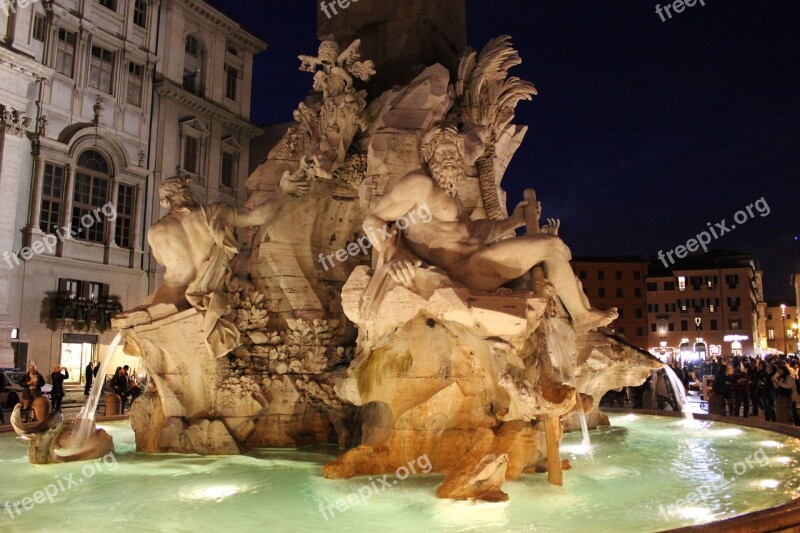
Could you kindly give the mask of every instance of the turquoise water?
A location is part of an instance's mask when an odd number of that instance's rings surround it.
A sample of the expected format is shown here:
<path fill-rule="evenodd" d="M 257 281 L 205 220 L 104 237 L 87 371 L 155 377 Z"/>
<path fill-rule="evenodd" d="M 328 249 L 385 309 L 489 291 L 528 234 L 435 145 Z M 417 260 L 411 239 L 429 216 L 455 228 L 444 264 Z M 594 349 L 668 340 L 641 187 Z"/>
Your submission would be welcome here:
<path fill-rule="evenodd" d="M 683 419 L 621 415 L 611 417 L 612 427 L 592 432 L 594 458 L 569 452 L 580 443 L 580 434 L 567 435 L 562 449 L 574 468 L 566 472 L 564 488 L 548 486 L 545 474 L 531 474 L 503 485 L 511 501 L 497 504 L 446 501 L 435 498 L 434 491 L 442 475 L 412 475 L 404 481 L 388 476 L 388 488 L 368 477 L 345 480 L 324 480 L 320 469 L 338 452 L 333 447 L 298 451 L 264 450 L 240 457 L 208 458 L 193 456 L 136 454 L 132 432 L 126 422 L 100 424 L 114 436 L 117 453 L 103 461 L 44 466 L 29 465 L 26 456 L 27 446 L 8 433 L 0 435 L 0 505 L 10 504 L 12 510 L 0 509 L 0 531 L 51 531 L 202 532 L 206 531 L 331 532 L 448 532 L 452 531 L 615 532 L 655 531 L 720 519 L 790 501 L 797 496 L 800 485 L 800 441 L 777 434 L 718 423 L 696 422 L 689 428 Z M 27 511 L 20 502 L 49 485 L 53 503 L 42 492 L 37 503 L 30 499 Z M 323 517 L 319 504 L 334 506 Z M 357 497 L 360 489 L 367 503 Z"/>

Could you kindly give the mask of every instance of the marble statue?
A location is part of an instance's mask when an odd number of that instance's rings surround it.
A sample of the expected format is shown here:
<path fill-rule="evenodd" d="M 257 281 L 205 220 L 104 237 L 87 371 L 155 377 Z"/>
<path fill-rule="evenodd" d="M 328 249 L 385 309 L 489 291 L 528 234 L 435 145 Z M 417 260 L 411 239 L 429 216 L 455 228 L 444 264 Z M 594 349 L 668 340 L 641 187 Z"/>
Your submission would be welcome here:
<path fill-rule="evenodd" d="M 541 263 L 558 296 L 570 313 L 576 332 L 581 333 L 607 325 L 618 316 L 615 308 L 603 311 L 587 307 L 570 265 L 570 251 L 560 238 L 550 232 L 507 238 L 514 230 L 525 225 L 524 212 L 527 202 L 519 202 L 511 216 L 503 220 L 469 220 L 456 193 L 464 174 L 464 144 L 456 128 L 451 126 L 437 126 L 422 139 L 421 153 L 425 168 L 409 173 L 390 189 L 365 219 L 364 230 L 368 235 L 424 205 L 431 211 L 433 220 L 425 224 L 412 224 L 403 230 L 396 230 L 407 247 L 394 246 L 395 241 L 376 240 L 373 244 L 379 254 L 377 279 L 380 284 L 381 269 L 394 281 L 411 287 L 419 269 L 431 266 L 444 270 L 450 278 L 473 290 L 492 292 L 527 273 L 535 266 Z"/>
<path fill-rule="evenodd" d="M 504 500 L 501 483 L 528 473 L 547 471 L 557 484 L 562 468 L 558 450 L 562 418 L 591 410 L 607 388 L 640 384 L 658 362 L 602 332 L 617 311 L 592 309 L 570 267 L 570 251 L 558 235 L 560 221 L 550 218 L 541 226 L 541 205 L 530 190 L 508 215 L 502 178 L 528 127 L 513 124 L 516 104 L 537 94 L 533 85 L 508 74 L 521 61 L 506 36 L 492 40 L 480 53 L 466 51 L 454 80 L 442 64 L 429 65 L 411 81 L 366 99 L 375 73 L 373 62 L 360 60 L 360 39 L 342 49 L 332 37 L 324 39 L 316 56 L 300 56 L 301 70 L 314 74 L 313 91 L 295 110 L 295 122 L 245 184 L 250 195 L 246 207 L 198 204 L 184 178 L 167 179 L 159 194 L 168 214 L 151 228 L 148 239 L 156 259 L 166 267 L 164 282 L 141 307 L 112 321 L 125 340 L 125 353 L 139 357 L 151 380 L 149 389 L 134 403 L 130 415 L 139 451 L 232 455 L 254 448 L 290 447 L 326 443 L 349 449 L 323 469 L 326 479 L 389 473 L 424 453 L 431 459 L 432 471 L 446 475 L 436 494 L 442 498 Z M 239 249 L 232 230 L 238 227 L 256 227 L 249 261 L 233 276 L 230 264 Z M 333 255 L 338 262 L 324 265 L 316 259 Z M 514 235 L 524 225 L 526 236 Z"/>
<path fill-rule="evenodd" d="M 164 180 L 159 191 L 161 206 L 170 211 L 149 230 L 148 239 L 152 252 L 157 261 L 165 267 L 163 282 L 145 301 L 142 307 L 171 306 L 177 311 L 193 307 L 205 313 L 205 330 L 207 347 L 216 356 L 225 355 L 239 344 L 239 333 L 236 327 L 223 317 L 229 306 L 223 291 L 225 283 L 230 279 L 230 262 L 238 252 L 238 245 L 232 229 L 269 224 L 290 195 L 302 195 L 309 189 L 305 181 L 294 181 L 286 174 L 276 195 L 256 205 L 240 208 L 224 204 L 200 205 L 190 189 L 191 178 L 175 177 Z"/>

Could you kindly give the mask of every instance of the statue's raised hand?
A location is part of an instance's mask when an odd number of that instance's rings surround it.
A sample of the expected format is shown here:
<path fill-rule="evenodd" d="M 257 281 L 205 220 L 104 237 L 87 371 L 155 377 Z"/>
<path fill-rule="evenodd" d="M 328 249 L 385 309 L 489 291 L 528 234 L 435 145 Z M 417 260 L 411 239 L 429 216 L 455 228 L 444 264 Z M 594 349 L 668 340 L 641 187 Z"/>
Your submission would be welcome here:
<path fill-rule="evenodd" d="M 411 285 L 416 275 L 416 268 L 421 266 L 422 262 L 419 260 L 397 259 L 387 263 L 388 271 L 389 275 L 394 281 L 402 284 L 407 287 Z"/>
<path fill-rule="evenodd" d="M 280 182 L 280 186 L 284 193 L 294 196 L 301 197 L 308 193 L 310 187 L 310 183 L 305 177 L 303 173 L 298 173 L 293 175 L 287 170 L 283 175 Z"/>
<path fill-rule="evenodd" d="M 553 235 L 557 236 L 559 231 L 560 225 L 560 219 L 547 218 L 547 224 L 541 227 L 540 233 Z"/>

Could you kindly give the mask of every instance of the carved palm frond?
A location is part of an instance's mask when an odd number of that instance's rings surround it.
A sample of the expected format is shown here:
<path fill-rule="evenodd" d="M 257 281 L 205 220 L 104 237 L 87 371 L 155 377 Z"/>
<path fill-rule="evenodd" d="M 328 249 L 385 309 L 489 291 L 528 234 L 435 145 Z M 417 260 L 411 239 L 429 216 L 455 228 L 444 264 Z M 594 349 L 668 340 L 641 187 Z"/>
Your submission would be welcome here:
<path fill-rule="evenodd" d="M 509 70 L 521 63 L 520 57 L 510 42 L 511 36 L 504 35 L 491 40 L 483 49 L 480 54 L 474 51 L 468 51 L 461 60 L 459 66 L 458 79 L 454 87 L 454 96 L 463 110 L 466 118 L 472 123 L 487 127 L 494 138 L 504 130 L 513 118 L 516 105 L 522 100 L 531 100 L 534 95 L 538 94 L 533 84 L 516 77 L 508 77 Z"/>
<path fill-rule="evenodd" d="M 508 77 L 509 70 L 521 63 L 520 57 L 511 44 L 510 36 L 504 35 L 491 40 L 480 53 L 468 49 L 459 64 L 458 79 L 452 89 L 452 94 L 462 111 L 465 122 L 487 128 L 488 136 L 485 154 L 476 162 L 479 174 L 479 184 L 486 216 L 491 219 L 501 219 L 505 217 L 504 209 L 500 204 L 495 168 L 496 141 L 514 117 L 516 105 L 522 100 L 531 100 L 537 92 L 533 84 L 516 77 Z"/>

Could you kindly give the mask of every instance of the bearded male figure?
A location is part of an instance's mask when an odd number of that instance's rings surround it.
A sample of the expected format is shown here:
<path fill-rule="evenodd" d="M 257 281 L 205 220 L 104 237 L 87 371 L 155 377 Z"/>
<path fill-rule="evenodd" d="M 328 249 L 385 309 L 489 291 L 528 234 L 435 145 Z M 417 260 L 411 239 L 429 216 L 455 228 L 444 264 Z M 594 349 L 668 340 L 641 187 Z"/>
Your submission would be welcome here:
<path fill-rule="evenodd" d="M 216 356 L 225 355 L 239 343 L 239 333 L 233 325 L 222 318 L 229 308 L 223 290 L 231 275 L 230 262 L 239 251 L 233 228 L 259 226 L 270 222 L 286 202 L 288 195 L 303 195 L 308 189 L 308 183 L 291 181 L 287 172 L 281 182 L 281 189 L 275 195 L 258 205 L 240 208 L 224 204 L 200 205 L 193 195 L 189 186 L 190 178 L 175 177 L 164 180 L 159 191 L 161 206 L 169 209 L 169 213 L 151 227 L 148 233 L 148 242 L 157 261 L 165 267 L 164 281 L 144 303 L 142 309 L 157 304 L 172 304 L 179 310 L 193 307 L 205 313 L 204 327 L 208 349 Z"/>
<path fill-rule="evenodd" d="M 541 264 L 556 293 L 571 316 L 574 330 L 580 333 L 607 325 L 617 317 L 616 307 L 605 311 L 588 308 L 570 266 L 571 252 L 558 236 L 545 233 L 501 239 L 523 225 L 526 202 L 520 202 L 510 217 L 504 220 L 469 220 L 457 195 L 457 189 L 464 175 L 464 142 L 455 127 L 436 127 L 422 139 L 421 153 L 425 168 L 412 171 L 398 181 L 383 197 L 366 218 L 363 227 L 367 235 L 374 235 L 379 229 L 423 206 L 430 210 L 433 219 L 426 223 L 411 224 L 401 232 L 403 245 L 408 249 L 391 249 L 393 242 L 376 240 L 372 243 L 379 255 L 377 267 L 384 267 L 395 282 L 411 287 L 423 262 L 444 271 L 453 280 L 468 288 L 479 291 L 492 292 L 513 280 L 520 278 L 537 265 Z"/>

